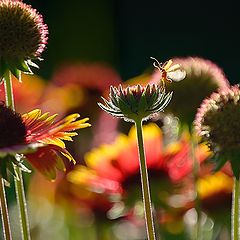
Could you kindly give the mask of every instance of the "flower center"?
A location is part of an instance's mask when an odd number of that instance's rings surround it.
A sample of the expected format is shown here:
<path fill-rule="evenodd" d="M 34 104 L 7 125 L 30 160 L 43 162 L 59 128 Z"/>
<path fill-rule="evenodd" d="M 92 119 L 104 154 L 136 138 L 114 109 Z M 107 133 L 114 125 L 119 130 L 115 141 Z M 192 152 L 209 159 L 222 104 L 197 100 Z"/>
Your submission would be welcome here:
<path fill-rule="evenodd" d="M 3 103 L 0 103 L 0 148 L 13 146 L 14 145 L 18 144 L 22 144 L 25 142 L 26 128 L 24 124 L 20 115 L 4 105 Z"/>
<path fill-rule="evenodd" d="M 165 201 L 165 199 L 169 192 L 173 191 L 173 187 L 170 181 L 168 174 L 165 170 L 149 168 L 148 170 L 149 178 L 149 182 L 152 195 L 152 200 L 155 204 L 160 201 Z M 128 176 L 123 180 L 122 185 L 126 195 L 126 199 L 125 200 L 128 206 L 133 204 L 140 199 L 142 199 L 142 195 L 140 185 L 141 187 L 141 179 L 140 172 L 135 172 L 137 173 Z M 160 192 L 164 192 L 163 196 L 160 196 Z"/>

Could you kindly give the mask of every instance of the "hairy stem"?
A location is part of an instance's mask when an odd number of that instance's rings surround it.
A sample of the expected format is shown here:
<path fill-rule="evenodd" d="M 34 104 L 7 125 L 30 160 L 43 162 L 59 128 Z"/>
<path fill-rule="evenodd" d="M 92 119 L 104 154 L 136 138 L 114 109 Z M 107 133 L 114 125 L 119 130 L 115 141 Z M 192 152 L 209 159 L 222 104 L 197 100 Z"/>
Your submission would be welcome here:
<path fill-rule="evenodd" d="M 135 124 L 137 132 L 138 146 L 139 156 L 140 170 L 141 176 L 142 190 L 144 207 L 146 224 L 147 230 L 148 240 L 155 240 L 155 234 L 154 227 L 152 210 L 151 203 L 150 190 L 149 185 L 147 168 L 145 155 L 144 148 L 143 138 L 142 129 L 142 120 L 138 120 L 140 121 L 135 121 Z"/>
<path fill-rule="evenodd" d="M 197 219 L 195 229 L 195 235 L 194 239 L 198 240 L 202 238 L 201 233 L 201 220 L 202 216 L 201 211 L 201 201 L 198 192 L 197 186 L 199 167 L 199 160 L 197 159 L 196 152 L 196 147 L 197 143 L 194 132 L 192 132 L 191 141 L 191 154 L 193 162 L 193 177 L 194 181 L 195 199 L 195 208 L 197 215 Z"/>
<path fill-rule="evenodd" d="M 18 204 L 20 219 L 21 231 L 23 240 L 30 240 L 30 233 L 28 217 L 27 212 L 26 200 L 24 191 L 24 187 L 21 169 L 17 166 L 14 166 L 20 180 L 14 179 L 15 183 L 15 187 L 17 200 Z M 10 107 L 13 110 L 15 110 L 13 93 L 12 86 L 11 76 L 9 71 L 7 71 L 7 72 L 4 76 L 4 84 L 5 92 L 6 106 Z"/>
<path fill-rule="evenodd" d="M 234 185 L 232 199 L 232 226 L 231 228 L 232 240 L 239 240 L 239 178 L 238 180 L 235 176 L 234 178 Z"/>
<path fill-rule="evenodd" d="M 7 204 L 5 190 L 4 185 L 4 181 L 0 176 L 0 199 L 1 215 L 3 230 L 3 235 L 5 240 L 12 240 L 10 224 L 9 220 L 8 209 Z"/>

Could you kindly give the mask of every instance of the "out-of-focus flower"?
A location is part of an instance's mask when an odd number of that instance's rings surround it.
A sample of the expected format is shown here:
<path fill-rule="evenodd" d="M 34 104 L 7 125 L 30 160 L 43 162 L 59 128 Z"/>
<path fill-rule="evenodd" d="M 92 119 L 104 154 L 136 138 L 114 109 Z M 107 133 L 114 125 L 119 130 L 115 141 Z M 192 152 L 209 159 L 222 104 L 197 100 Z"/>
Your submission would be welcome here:
<path fill-rule="evenodd" d="M 239 86 L 232 86 L 234 87 L 224 89 L 212 94 L 209 98 L 205 99 L 198 110 L 194 124 L 197 132 L 208 145 L 208 146 L 213 152 L 215 156 L 216 164 L 216 170 L 219 170 L 227 161 L 231 162 L 233 172 L 235 176 L 239 176 L 240 166 L 239 162 L 240 146 L 240 135 L 238 134 L 240 130 L 240 124 L 239 120 L 240 116 L 240 91 Z"/>
<path fill-rule="evenodd" d="M 40 107 L 39 105 L 41 101 L 40 100 L 42 95 L 45 91 L 46 89 L 46 85 L 47 85 L 43 79 L 38 76 L 34 75 L 24 74 L 22 77 L 23 83 L 17 82 L 19 81 L 12 81 L 15 102 L 17 103 L 16 109 L 17 107 L 17 112 L 22 113 L 28 112 L 32 109 Z M 4 84 L 0 85 L 0 101 L 5 101 L 4 91 Z"/>
<path fill-rule="evenodd" d="M 227 176 L 224 172 L 220 171 L 214 174 L 208 174 L 199 178 L 197 182 L 197 188 L 201 205 L 202 210 L 208 214 L 216 221 L 226 224 L 230 224 L 230 213 L 232 198 L 233 180 L 232 176 Z"/>
<path fill-rule="evenodd" d="M 67 188 L 62 186 L 60 186 L 60 189 L 63 189 L 61 194 L 64 194 L 67 199 L 71 198 L 71 202 L 75 202 L 76 206 L 80 203 L 84 206 L 93 211 L 95 215 L 101 216 L 106 216 L 107 211 L 113 206 L 113 202 L 111 202 L 110 198 L 117 197 L 117 193 L 121 192 L 121 187 L 118 182 L 116 182 L 107 178 L 101 177 L 96 174 L 95 171 L 84 166 L 76 166 L 76 170 L 69 173 L 67 177 Z"/>
<path fill-rule="evenodd" d="M 34 9 L 29 5 L 25 4 L 20 1 L 5 0 L 1 0 L 0 3 L 0 70 L 0 78 L 2 78 L 7 70 L 9 70 L 20 80 L 21 71 L 24 72 L 31 73 L 30 65 L 36 67 L 37 65 L 30 60 L 38 59 L 44 50 L 47 42 L 47 33 L 48 35 L 47 25 L 43 23 L 43 19 L 41 15 Z"/>
<path fill-rule="evenodd" d="M 59 115 L 64 115 L 74 109 L 78 110 L 80 108 L 85 104 L 86 92 L 85 90 L 73 84 L 68 84 L 64 86 L 60 86 L 50 83 L 46 86 L 46 87 L 39 102 L 40 107 L 45 111 L 53 112 L 52 111 L 58 112 Z"/>
<path fill-rule="evenodd" d="M 63 140 L 72 141 L 72 137 L 77 135 L 77 133 L 72 131 L 90 126 L 87 122 L 88 118 L 77 120 L 75 119 L 79 118 L 79 114 L 73 114 L 68 116 L 61 120 L 55 121 L 56 115 L 49 116 L 49 113 L 42 114 L 41 110 L 37 109 L 23 115 L 18 114 L 2 104 L 0 106 L 0 127 L 1 131 L 0 146 L 0 152 L 1 174 L 4 178 L 8 178 L 8 171 L 14 174 L 12 163 L 16 164 L 25 169 L 22 163 L 22 158 L 25 157 L 30 164 L 44 175 L 50 179 L 54 179 L 56 175 L 55 168 L 64 170 L 64 159 L 68 159 L 70 161 L 75 161 L 71 155 L 66 149 Z"/>
<path fill-rule="evenodd" d="M 108 101 L 102 97 L 104 104 L 98 103 L 101 108 L 108 113 L 116 117 L 123 118 L 127 121 L 146 120 L 152 117 L 156 113 L 163 111 L 170 101 L 172 96 L 172 93 L 165 94 L 165 91 L 161 89 L 158 85 L 152 84 L 154 85 L 148 85 L 145 87 L 140 86 L 142 85 L 132 86 L 123 89 L 121 85 L 117 88 L 118 87 L 111 87 Z"/>
<path fill-rule="evenodd" d="M 165 112 L 170 112 L 176 115 L 184 123 L 192 124 L 194 117 L 199 106 L 204 98 L 208 96 L 219 88 L 224 88 L 229 86 L 229 83 L 224 74 L 222 70 L 214 63 L 209 60 L 207 60 L 197 57 L 189 57 L 185 58 L 174 58 L 173 61 L 174 64 L 180 64 L 182 68 L 186 71 L 186 76 L 183 80 L 179 82 L 167 83 L 167 89 L 174 92 L 174 97 Z M 160 72 L 157 69 L 152 76 L 151 83 L 157 83 L 162 77 Z"/>
<path fill-rule="evenodd" d="M 63 66 L 57 70 L 53 77 L 53 83 L 59 86 L 64 86 L 70 84 L 74 84 L 82 88 L 96 90 L 102 93 L 112 85 L 120 84 L 121 80 L 118 74 L 110 67 L 106 65 L 98 63 L 77 63 L 74 64 Z"/>
<path fill-rule="evenodd" d="M 187 138 L 184 133 L 179 141 L 174 144 L 163 146 L 163 142 L 161 129 L 155 124 L 148 124 L 143 127 L 145 143 L 145 147 L 147 163 L 152 191 L 153 201 L 166 200 L 166 192 L 174 190 L 172 183 L 179 183 L 188 175 L 192 173 L 193 163 L 191 156 L 191 150 L 189 138 Z M 98 176 L 97 180 L 101 182 L 101 179 L 106 179 L 119 183 L 111 186 L 115 186 L 115 191 L 121 194 L 122 190 L 124 198 L 127 202 L 131 202 L 141 198 L 141 191 L 138 185 L 140 181 L 138 156 L 137 143 L 135 137 L 136 133 L 134 127 L 130 131 L 128 136 L 121 134 L 118 137 L 112 144 L 105 144 L 89 152 L 85 155 L 85 159 L 88 169 Z M 199 145 L 196 149 L 196 155 L 199 161 L 202 162 L 209 156 L 205 146 Z M 76 167 L 72 174 L 74 174 L 75 179 L 81 179 L 82 173 L 81 166 L 80 168 Z M 94 186 L 91 181 L 85 181 L 89 189 Z M 114 193 L 114 188 L 112 190 Z"/>
<path fill-rule="evenodd" d="M 168 168 L 169 175 L 173 181 L 178 182 L 179 182 L 186 176 L 193 171 L 194 166 L 194 162 L 192 150 L 192 145 L 190 133 L 186 130 L 184 130 L 181 135 L 179 139 L 171 143 L 170 143 L 166 146 L 165 155 L 165 161 Z M 198 165 L 204 162 L 212 154 L 205 145 L 206 144 L 200 144 L 195 147 L 195 157 Z"/>
<path fill-rule="evenodd" d="M 96 123 L 91 130 L 94 132 L 93 139 L 85 141 L 90 143 L 84 145 L 88 146 L 92 144 L 95 145 L 112 138 L 116 131 L 117 119 L 106 117 L 106 113 L 100 110 L 96 103 L 99 99 L 100 94 L 105 96 L 108 93 L 110 85 L 117 85 L 122 82 L 119 74 L 111 67 L 103 63 L 98 62 L 92 63 L 77 62 L 75 63 L 64 63 L 54 72 L 52 79 L 52 84 L 48 86 L 43 96 L 41 109 L 52 112 L 52 109 L 60 109 L 56 112 L 60 113 L 83 112 L 91 118 Z M 102 121 L 98 118 L 108 118 L 107 121 Z M 104 138 L 101 137 L 104 131 Z M 112 124 L 112 128 L 108 127 Z M 88 134 L 88 139 L 89 137 L 91 134 Z"/>

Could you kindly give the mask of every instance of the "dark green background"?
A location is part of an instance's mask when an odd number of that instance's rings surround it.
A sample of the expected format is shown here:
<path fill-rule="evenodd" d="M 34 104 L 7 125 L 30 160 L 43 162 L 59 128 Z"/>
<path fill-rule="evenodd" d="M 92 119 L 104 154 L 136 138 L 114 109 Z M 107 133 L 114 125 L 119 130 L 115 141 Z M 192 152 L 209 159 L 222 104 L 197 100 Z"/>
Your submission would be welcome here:
<path fill-rule="evenodd" d="M 229 1 L 193 1 L 121 0 L 71 0 L 67 1 L 59 0 L 40 1 L 36 0 L 28 0 L 27 2 L 40 11 L 49 27 L 49 42 L 47 51 L 43 55 L 45 61 L 40 63 L 42 69 L 37 73 L 49 79 L 59 65 L 72 60 L 106 62 L 112 65 L 120 74 L 124 80 L 141 73 L 152 64 L 149 57 L 154 56 L 163 61 L 173 56 L 197 56 L 210 59 L 219 65 L 232 83 L 239 83 L 240 61 L 239 56 L 240 52 L 239 41 L 240 18 L 237 3 Z"/>

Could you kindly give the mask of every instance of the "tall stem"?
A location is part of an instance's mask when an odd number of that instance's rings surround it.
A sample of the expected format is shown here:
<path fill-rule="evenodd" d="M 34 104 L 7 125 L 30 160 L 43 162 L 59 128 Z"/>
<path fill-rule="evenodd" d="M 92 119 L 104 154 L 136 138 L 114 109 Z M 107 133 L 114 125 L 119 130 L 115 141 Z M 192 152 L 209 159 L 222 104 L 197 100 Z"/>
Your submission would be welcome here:
<path fill-rule="evenodd" d="M 137 133 L 138 145 L 139 157 L 140 167 L 141 179 L 142 187 L 143 199 L 145 215 L 146 224 L 148 237 L 148 240 L 155 240 L 155 234 L 154 227 L 152 210 L 151 203 L 150 191 L 148 177 L 146 161 L 144 149 L 143 139 L 142 128 L 142 120 L 138 120 L 134 122 L 136 127 Z"/>
<path fill-rule="evenodd" d="M 19 211 L 22 237 L 23 240 L 30 240 L 30 233 L 28 217 L 27 212 L 26 200 L 24 191 L 24 187 L 21 169 L 15 165 L 15 169 L 19 177 L 19 180 L 15 179 L 14 178 L 15 184 L 16 194 Z M 7 72 L 4 76 L 4 83 L 5 93 L 6 105 L 12 109 L 13 110 L 15 110 L 13 93 L 12 86 L 11 76 L 9 71 L 7 71 Z"/>
<path fill-rule="evenodd" d="M 201 216 L 202 218 L 201 209 L 201 201 L 198 192 L 197 186 L 199 167 L 199 161 L 196 156 L 196 146 L 197 144 L 194 132 L 192 130 L 191 139 L 191 154 L 193 162 L 193 175 L 194 183 L 193 181 L 194 186 L 195 196 L 195 208 L 197 215 L 197 219 L 195 229 L 195 234 L 194 239 L 199 240 L 202 238 L 201 233 Z"/>
<path fill-rule="evenodd" d="M 6 198 L 5 190 L 4 186 L 4 182 L 2 178 L 0 176 L 0 198 L 1 216 L 2 220 L 3 230 L 4 239 L 7 240 L 12 240 L 10 224 L 9 219 L 7 203 Z"/>
<path fill-rule="evenodd" d="M 234 179 L 234 185 L 232 199 L 232 228 L 231 226 L 232 233 L 231 231 L 232 236 L 232 240 L 239 240 L 239 178 L 238 180 L 235 176 Z"/>

